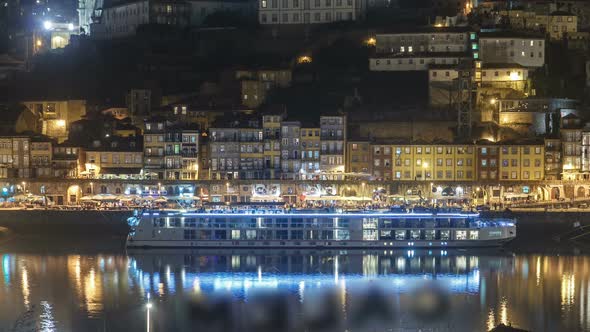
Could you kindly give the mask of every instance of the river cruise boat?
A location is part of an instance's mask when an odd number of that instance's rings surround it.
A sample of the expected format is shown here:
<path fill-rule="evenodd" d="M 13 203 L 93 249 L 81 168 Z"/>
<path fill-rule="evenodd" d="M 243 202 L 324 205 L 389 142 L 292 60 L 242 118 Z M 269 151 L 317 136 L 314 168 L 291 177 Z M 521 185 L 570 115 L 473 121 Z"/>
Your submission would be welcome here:
<path fill-rule="evenodd" d="M 262 247 L 277 248 L 361 248 L 431 247 L 478 247 L 499 246 L 515 238 L 516 234 L 516 221 L 511 219 L 484 219 L 478 213 L 448 210 L 412 209 L 395 208 L 375 210 L 301 209 L 286 209 L 267 205 L 263 206 L 233 206 L 216 209 L 182 210 L 145 210 L 128 219 L 130 230 L 127 241 L 127 247 L 177 247 L 258 248 Z"/>

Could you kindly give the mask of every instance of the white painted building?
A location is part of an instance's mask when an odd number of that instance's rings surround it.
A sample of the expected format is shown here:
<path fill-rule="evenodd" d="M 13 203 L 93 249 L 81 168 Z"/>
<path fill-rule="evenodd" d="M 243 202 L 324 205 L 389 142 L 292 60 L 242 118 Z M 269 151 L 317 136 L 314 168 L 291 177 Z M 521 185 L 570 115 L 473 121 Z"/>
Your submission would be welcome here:
<path fill-rule="evenodd" d="M 538 37 L 521 37 L 504 35 L 484 34 L 480 34 L 479 45 L 480 50 L 479 57 L 484 63 L 515 63 L 527 67 L 542 67 L 545 63 L 545 39 Z"/>
<path fill-rule="evenodd" d="M 369 59 L 369 69 L 372 71 L 424 71 L 428 70 L 429 66 L 436 65 L 457 65 L 461 60 L 471 58 L 466 54 L 457 55 L 435 54 L 419 54 L 421 55 L 393 56 L 383 55 L 374 57 Z"/>
<path fill-rule="evenodd" d="M 340 21 L 353 21 L 358 19 L 362 13 L 361 0 L 258 0 L 258 19 L 260 24 L 284 25 L 291 24 L 315 24 L 328 23 Z"/>
<path fill-rule="evenodd" d="M 391 33 L 377 34 L 375 38 L 376 40 L 376 52 L 379 54 L 403 54 L 422 53 L 426 52 L 437 53 L 467 52 L 468 48 L 468 41 L 469 33 L 464 31 L 438 28 L 436 29 L 430 29 L 420 32 L 396 33 Z"/>
<path fill-rule="evenodd" d="M 369 68 L 373 71 L 421 71 L 428 70 L 429 66 L 436 65 L 457 65 L 461 60 L 471 58 L 470 51 L 470 33 L 463 29 L 429 28 L 422 31 L 377 34 L 375 38 L 376 42 L 375 55 L 369 59 Z"/>

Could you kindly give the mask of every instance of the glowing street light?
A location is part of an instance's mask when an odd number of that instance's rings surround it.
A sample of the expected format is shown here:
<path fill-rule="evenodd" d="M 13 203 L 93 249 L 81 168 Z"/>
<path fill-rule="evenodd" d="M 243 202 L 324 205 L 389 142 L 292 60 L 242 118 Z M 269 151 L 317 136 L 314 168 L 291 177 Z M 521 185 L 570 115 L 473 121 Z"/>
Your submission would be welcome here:
<path fill-rule="evenodd" d="M 50 21 L 44 21 L 43 24 L 44 29 L 49 30 L 51 30 L 53 27 L 53 23 Z"/>
<path fill-rule="evenodd" d="M 152 307 L 152 303 L 150 302 L 149 301 L 146 305 L 146 332 L 150 332 L 150 311 Z"/>

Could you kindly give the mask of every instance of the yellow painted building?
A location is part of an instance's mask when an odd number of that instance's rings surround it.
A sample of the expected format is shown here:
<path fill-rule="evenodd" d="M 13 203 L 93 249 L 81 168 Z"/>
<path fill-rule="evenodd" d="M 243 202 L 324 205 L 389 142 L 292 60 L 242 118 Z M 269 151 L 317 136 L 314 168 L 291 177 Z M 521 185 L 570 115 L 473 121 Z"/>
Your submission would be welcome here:
<path fill-rule="evenodd" d="M 448 181 L 475 181 L 475 168 L 476 162 L 475 147 L 471 145 L 435 144 L 422 144 L 420 145 L 395 145 L 393 148 L 393 180 L 400 180 Z"/>
<path fill-rule="evenodd" d="M 280 171 L 281 164 L 280 160 L 281 156 L 280 142 L 282 115 L 263 115 L 263 128 L 264 150 L 264 168 L 266 173 L 265 178 L 277 178 Z"/>
<path fill-rule="evenodd" d="M 537 144 L 521 145 L 511 144 L 501 145 L 499 152 L 499 172 L 501 181 L 516 181 L 539 180 L 544 180 L 544 165 L 545 161 L 544 144 Z"/>

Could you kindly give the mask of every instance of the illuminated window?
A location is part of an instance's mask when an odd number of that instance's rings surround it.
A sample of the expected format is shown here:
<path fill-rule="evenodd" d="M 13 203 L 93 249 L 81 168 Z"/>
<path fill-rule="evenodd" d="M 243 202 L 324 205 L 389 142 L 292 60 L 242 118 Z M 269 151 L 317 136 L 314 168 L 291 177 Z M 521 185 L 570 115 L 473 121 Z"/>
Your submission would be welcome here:
<path fill-rule="evenodd" d="M 457 230 L 455 234 L 456 240 L 465 240 L 467 237 L 467 231 L 461 230 Z"/>

